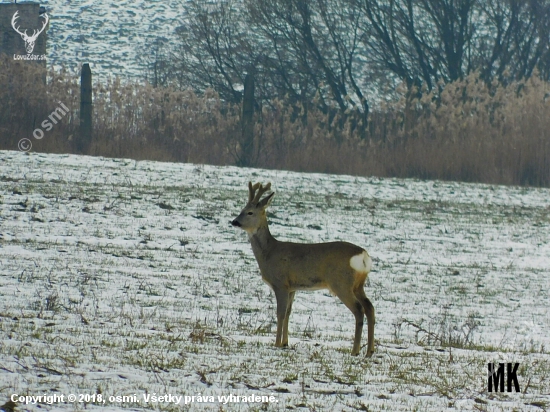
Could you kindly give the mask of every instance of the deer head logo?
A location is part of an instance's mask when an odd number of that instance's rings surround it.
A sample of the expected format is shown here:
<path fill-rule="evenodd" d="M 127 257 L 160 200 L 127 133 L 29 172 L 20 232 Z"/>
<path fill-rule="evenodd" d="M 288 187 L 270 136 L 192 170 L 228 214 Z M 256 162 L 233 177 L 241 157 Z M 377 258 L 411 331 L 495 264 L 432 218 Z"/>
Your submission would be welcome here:
<path fill-rule="evenodd" d="M 41 29 L 39 30 L 33 30 L 33 34 L 31 36 L 27 35 L 27 29 L 23 32 L 19 31 L 19 26 L 16 27 L 16 21 L 18 18 L 18 11 L 16 11 L 13 16 L 11 21 L 13 29 L 19 34 L 20 34 L 25 43 L 25 47 L 28 54 L 32 53 L 34 49 L 36 40 L 40 33 L 42 33 L 46 27 L 48 23 L 49 19 L 45 12 L 42 16 L 45 20 Z"/>

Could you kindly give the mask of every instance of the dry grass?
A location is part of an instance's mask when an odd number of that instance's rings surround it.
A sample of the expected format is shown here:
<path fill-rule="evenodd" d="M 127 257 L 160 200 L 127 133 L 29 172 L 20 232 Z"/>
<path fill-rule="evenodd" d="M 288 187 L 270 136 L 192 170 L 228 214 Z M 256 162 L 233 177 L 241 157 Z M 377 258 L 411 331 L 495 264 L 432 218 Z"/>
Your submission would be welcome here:
<path fill-rule="evenodd" d="M 306 122 L 302 107 L 289 107 L 284 101 L 273 101 L 256 114 L 255 157 L 248 162 L 254 166 L 298 171 L 423 178 L 541 186 L 550 186 L 550 85 L 536 77 L 504 86 L 499 84 L 486 85 L 474 74 L 465 79 L 448 85 L 439 92 L 421 94 L 416 91 L 397 90 L 398 99 L 379 105 L 371 115 L 367 133 L 359 134 L 350 119 L 333 118 L 313 108 L 308 109 Z M 191 91 L 157 88 L 141 83 L 122 83 L 116 79 L 103 85 L 94 85 L 94 141 L 87 151 L 91 155 L 226 165 L 235 164 L 240 152 L 240 108 L 223 103 L 214 91 L 208 91 L 200 96 Z M 49 70 L 46 84 L 40 82 L 40 70 L 25 62 L 14 62 L 5 58 L 0 60 L 0 149 L 15 149 L 20 138 L 30 138 L 35 151 L 52 152 L 74 152 L 79 123 L 79 79 L 66 73 Z M 32 138 L 33 131 L 58 106 L 61 101 L 71 111 L 40 140 Z"/>
<path fill-rule="evenodd" d="M 393 176 L 412 176 L 424 178 L 542 186 L 550 185 L 550 85 L 534 76 L 524 82 L 516 82 L 506 86 L 494 84 L 489 87 L 474 74 L 466 79 L 447 85 L 439 95 L 426 94 L 422 97 L 408 100 L 404 98 L 383 113 L 397 113 L 402 126 L 395 127 L 390 138 L 396 140 L 380 147 L 381 158 L 386 160 L 386 174 Z"/>

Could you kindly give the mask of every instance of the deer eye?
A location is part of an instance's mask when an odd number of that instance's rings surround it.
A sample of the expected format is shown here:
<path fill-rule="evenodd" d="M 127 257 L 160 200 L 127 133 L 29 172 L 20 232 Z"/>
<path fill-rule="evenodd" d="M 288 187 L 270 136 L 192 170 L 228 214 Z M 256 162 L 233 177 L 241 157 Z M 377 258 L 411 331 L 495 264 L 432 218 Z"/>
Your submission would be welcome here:
<path fill-rule="evenodd" d="M 246 214 L 250 215 L 253 215 L 253 212 L 249 212 Z"/>

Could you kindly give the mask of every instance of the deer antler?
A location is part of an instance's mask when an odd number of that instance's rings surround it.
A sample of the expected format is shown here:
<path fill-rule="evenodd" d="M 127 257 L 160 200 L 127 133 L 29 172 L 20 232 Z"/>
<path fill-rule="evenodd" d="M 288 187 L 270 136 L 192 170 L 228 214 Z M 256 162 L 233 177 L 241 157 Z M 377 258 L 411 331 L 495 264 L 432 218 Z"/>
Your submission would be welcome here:
<path fill-rule="evenodd" d="M 249 204 L 254 204 L 258 203 L 261 197 L 266 191 L 270 190 L 271 184 L 272 183 L 266 183 L 268 184 L 264 187 L 259 183 L 254 184 L 253 186 L 251 182 L 249 182 Z"/>
<path fill-rule="evenodd" d="M 249 198 L 248 203 L 251 204 L 254 198 L 255 192 L 260 186 L 260 183 L 257 183 L 253 185 L 251 184 L 253 183 L 249 182 Z"/>

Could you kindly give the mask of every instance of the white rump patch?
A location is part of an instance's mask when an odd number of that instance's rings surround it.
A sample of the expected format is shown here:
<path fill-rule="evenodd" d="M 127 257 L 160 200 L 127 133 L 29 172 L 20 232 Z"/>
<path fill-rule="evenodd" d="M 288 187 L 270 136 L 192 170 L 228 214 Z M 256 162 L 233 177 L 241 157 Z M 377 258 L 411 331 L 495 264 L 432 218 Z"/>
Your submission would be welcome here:
<path fill-rule="evenodd" d="M 360 273 L 370 273 L 372 266 L 372 261 L 370 257 L 366 251 L 363 251 L 362 253 L 351 257 L 350 264 L 351 268 Z"/>

